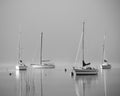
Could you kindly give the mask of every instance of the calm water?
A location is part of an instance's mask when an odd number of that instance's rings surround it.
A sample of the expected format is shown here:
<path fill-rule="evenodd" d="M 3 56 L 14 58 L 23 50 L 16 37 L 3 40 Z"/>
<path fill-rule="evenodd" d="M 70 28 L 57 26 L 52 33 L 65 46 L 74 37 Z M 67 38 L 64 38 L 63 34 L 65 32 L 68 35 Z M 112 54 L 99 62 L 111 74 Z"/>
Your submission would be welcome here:
<path fill-rule="evenodd" d="M 120 96 L 120 68 L 113 68 L 109 70 L 99 70 L 99 74 L 96 76 L 78 76 L 76 77 L 71 75 L 72 70 L 68 69 L 66 70 L 68 71 L 63 70 L 65 69 L 64 67 L 52 69 L 46 69 L 42 70 L 38 69 L 34 69 L 30 68 L 26 71 L 16 71 L 14 67 L 13 69 L 13 66 L 3 66 L 1 67 L 0 68 L 0 96 Z"/>

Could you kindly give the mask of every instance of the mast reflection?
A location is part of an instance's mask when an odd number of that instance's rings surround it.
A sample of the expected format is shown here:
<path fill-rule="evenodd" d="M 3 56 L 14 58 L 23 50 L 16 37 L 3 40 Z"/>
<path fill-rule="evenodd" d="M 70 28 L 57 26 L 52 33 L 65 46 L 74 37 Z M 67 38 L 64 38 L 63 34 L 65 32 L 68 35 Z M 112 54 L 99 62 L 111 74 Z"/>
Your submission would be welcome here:
<path fill-rule="evenodd" d="M 27 72 L 25 71 L 18 71 L 17 69 L 16 73 L 17 85 L 17 95 L 20 96 L 31 96 L 29 95 L 30 91 L 30 87 L 29 82 L 30 84 L 29 79 L 27 75 Z"/>
<path fill-rule="evenodd" d="M 104 90 L 104 96 L 107 96 L 107 76 L 106 78 L 107 74 L 107 72 L 110 70 L 103 70 L 103 74 L 102 72 L 103 78 Z"/>
<path fill-rule="evenodd" d="M 16 75 L 17 87 L 17 96 L 43 96 L 43 70 L 30 70 L 28 71 L 16 71 Z"/>
<path fill-rule="evenodd" d="M 86 96 L 86 89 L 92 88 L 91 87 L 91 85 L 96 84 L 98 79 L 98 76 L 96 75 L 91 75 L 93 76 L 89 75 L 82 75 L 84 76 L 73 75 L 72 77 L 74 81 L 76 94 L 78 96 Z"/>

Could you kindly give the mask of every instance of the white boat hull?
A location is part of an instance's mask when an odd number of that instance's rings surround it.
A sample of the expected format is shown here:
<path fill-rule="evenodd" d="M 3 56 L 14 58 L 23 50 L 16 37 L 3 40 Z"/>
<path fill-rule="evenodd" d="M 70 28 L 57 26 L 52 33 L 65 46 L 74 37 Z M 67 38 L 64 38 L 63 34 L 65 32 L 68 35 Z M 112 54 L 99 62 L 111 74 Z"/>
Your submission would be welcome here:
<path fill-rule="evenodd" d="M 55 65 L 51 64 L 41 64 L 43 65 L 37 64 L 32 64 L 30 65 L 34 68 L 38 68 L 38 69 L 42 68 L 40 69 L 45 68 L 55 68 Z"/>
<path fill-rule="evenodd" d="M 16 69 L 21 70 L 27 70 L 27 66 L 25 65 L 18 65 L 17 64 Z"/>
<path fill-rule="evenodd" d="M 109 64 L 102 64 L 101 67 L 103 69 L 111 69 L 111 65 Z"/>
<path fill-rule="evenodd" d="M 76 75 L 97 75 L 98 74 L 98 70 L 96 69 L 89 69 L 77 68 L 73 68 L 74 72 L 75 70 Z"/>

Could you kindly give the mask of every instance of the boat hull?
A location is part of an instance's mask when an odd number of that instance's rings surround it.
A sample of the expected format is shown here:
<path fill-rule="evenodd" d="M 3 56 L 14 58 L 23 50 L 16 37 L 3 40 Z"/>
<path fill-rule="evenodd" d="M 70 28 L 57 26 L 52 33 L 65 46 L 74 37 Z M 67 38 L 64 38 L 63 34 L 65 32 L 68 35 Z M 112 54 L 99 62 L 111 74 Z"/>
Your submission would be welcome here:
<path fill-rule="evenodd" d="M 47 68 L 55 68 L 55 65 L 49 64 L 42 64 L 44 65 L 36 64 L 32 64 L 30 65 L 34 68 L 40 69 Z"/>
<path fill-rule="evenodd" d="M 87 69 L 77 68 L 72 69 L 75 71 L 76 75 L 97 75 L 98 74 L 98 70 L 96 69 Z"/>
<path fill-rule="evenodd" d="M 25 65 L 18 65 L 17 64 L 16 69 L 21 70 L 27 70 L 27 66 Z"/>
<path fill-rule="evenodd" d="M 111 69 L 111 65 L 109 64 L 105 65 L 103 64 L 101 65 L 102 69 Z"/>

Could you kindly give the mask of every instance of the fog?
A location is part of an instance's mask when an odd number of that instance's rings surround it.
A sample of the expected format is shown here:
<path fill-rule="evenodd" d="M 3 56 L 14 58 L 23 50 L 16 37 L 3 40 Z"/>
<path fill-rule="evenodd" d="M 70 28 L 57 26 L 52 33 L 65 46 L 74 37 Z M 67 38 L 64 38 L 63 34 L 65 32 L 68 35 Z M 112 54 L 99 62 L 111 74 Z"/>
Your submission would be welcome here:
<path fill-rule="evenodd" d="M 39 62 L 40 35 L 40 32 L 44 32 L 43 43 L 43 58 L 46 59 L 51 59 L 54 61 L 59 62 L 63 62 L 74 63 L 76 55 L 82 30 L 82 22 L 85 21 L 85 60 L 88 62 L 101 62 L 102 58 L 102 47 L 104 35 L 104 32 L 106 32 L 106 48 L 105 46 L 106 54 L 106 58 L 107 58 L 109 62 L 116 63 L 120 63 L 120 43 L 119 45 L 120 37 L 119 39 L 120 33 L 120 10 L 119 12 L 120 6 L 120 1 L 118 0 L 0 0 L 0 62 L 1 64 L 6 63 L 17 63 L 18 53 L 18 40 L 20 30 L 22 33 L 21 37 L 22 43 L 22 57 L 24 62 L 31 63 L 33 62 L 33 59 Z M 21 25 L 21 29 L 19 29 L 20 24 Z M 81 51 L 79 54 L 81 55 Z"/>

